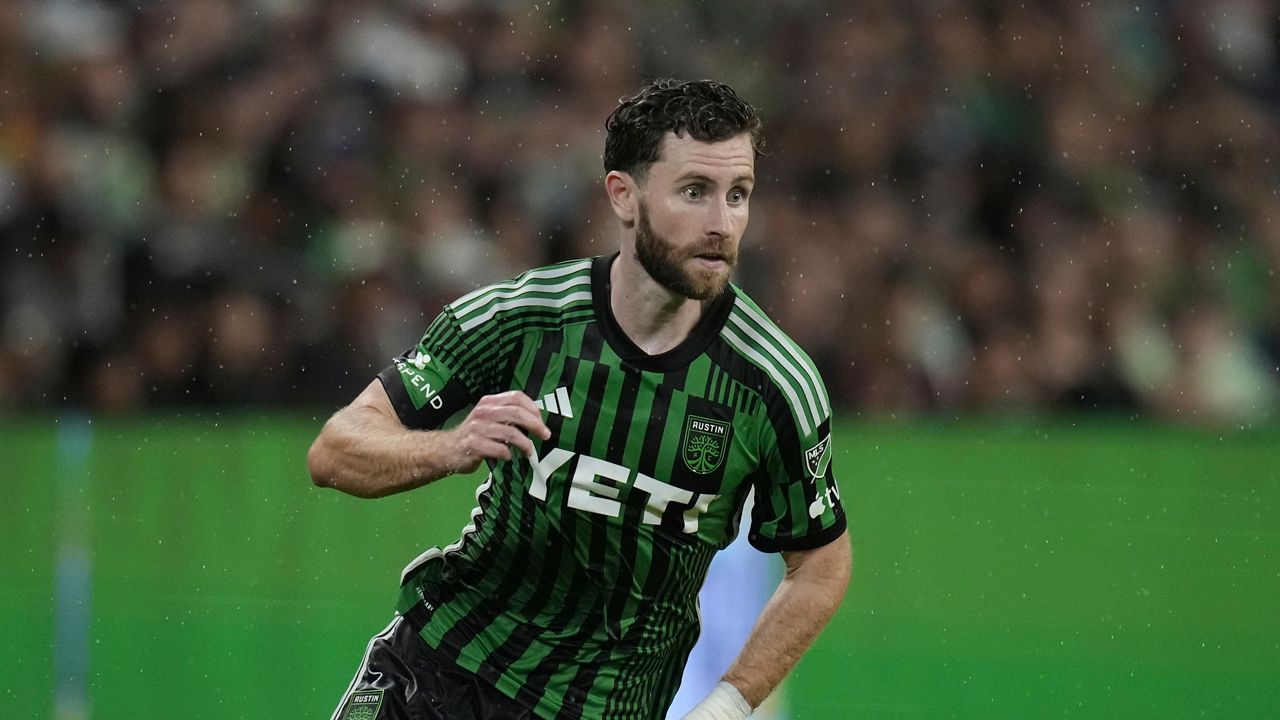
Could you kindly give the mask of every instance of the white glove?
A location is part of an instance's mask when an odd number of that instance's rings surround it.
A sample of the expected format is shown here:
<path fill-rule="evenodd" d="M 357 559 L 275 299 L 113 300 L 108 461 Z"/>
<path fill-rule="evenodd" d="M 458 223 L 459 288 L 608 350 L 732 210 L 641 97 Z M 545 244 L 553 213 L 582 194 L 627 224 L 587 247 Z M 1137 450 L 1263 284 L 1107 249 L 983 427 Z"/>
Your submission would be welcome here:
<path fill-rule="evenodd" d="M 752 714 L 752 708 L 736 687 L 726 681 L 720 681 L 705 699 L 684 716 L 682 720 L 745 720 Z"/>

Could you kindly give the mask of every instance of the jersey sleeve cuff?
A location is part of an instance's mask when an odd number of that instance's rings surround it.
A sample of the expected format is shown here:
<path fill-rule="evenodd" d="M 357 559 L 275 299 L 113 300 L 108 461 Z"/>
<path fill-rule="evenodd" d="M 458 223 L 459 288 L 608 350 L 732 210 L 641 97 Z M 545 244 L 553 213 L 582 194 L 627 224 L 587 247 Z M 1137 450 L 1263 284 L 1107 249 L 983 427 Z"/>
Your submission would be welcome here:
<path fill-rule="evenodd" d="M 418 421 L 419 415 L 395 365 L 391 365 L 379 372 L 377 376 L 383 387 L 398 417 L 403 425 L 417 429 L 423 429 Z"/>
<path fill-rule="evenodd" d="M 822 530 L 801 536 L 786 538 L 769 538 L 753 531 L 749 533 L 748 540 L 752 546 L 763 552 L 772 553 L 808 550 L 824 546 L 838 539 L 845 531 L 847 527 L 847 522 L 844 515 L 840 515 L 832 525 Z"/>

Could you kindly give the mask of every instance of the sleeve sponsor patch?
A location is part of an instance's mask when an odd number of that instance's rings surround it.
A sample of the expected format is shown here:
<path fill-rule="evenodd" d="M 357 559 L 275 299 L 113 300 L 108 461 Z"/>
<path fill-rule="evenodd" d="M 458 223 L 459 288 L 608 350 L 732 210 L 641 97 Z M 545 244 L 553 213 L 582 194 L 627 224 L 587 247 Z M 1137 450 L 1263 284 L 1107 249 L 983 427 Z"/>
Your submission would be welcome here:
<path fill-rule="evenodd" d="M 438 410 L 444 402 L 438 395 L 453 374 L 438 361 L 419 349 L 404 357 L 397 357 L 394 361 L 410 399 L 416 409 L 419 410 L 428 405 Z"/>

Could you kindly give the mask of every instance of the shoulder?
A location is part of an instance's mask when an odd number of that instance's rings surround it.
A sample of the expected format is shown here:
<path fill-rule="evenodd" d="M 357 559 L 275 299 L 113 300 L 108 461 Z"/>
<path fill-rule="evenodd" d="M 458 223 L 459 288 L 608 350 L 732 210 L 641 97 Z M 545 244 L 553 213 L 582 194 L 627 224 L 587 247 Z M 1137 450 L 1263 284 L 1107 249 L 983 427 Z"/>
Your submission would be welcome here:
<path fill-rule="evenodd" d="M 746 293 L 736 286 L 730 286 L 734 296 L 733 306 L 721 331 L 721 337 L 727 345 L 746 360 L 760 369 L 769 379 L 774 389 L 782 396 L 804 435 L 809 435 L 831 416 L 829 397 L 817 368 L 807 353 L 774 322 Z"/>
<path fill-rule="evenodd" d="M 510 280 L 482 287 L 458 299 L 446 307 L 464 332 L 472 330 L 498 318 L 527 313 L 556 314 L 576 309 L 591 307 L 591 273 L 592 259 L 585 258 L 532 269 Z"/>

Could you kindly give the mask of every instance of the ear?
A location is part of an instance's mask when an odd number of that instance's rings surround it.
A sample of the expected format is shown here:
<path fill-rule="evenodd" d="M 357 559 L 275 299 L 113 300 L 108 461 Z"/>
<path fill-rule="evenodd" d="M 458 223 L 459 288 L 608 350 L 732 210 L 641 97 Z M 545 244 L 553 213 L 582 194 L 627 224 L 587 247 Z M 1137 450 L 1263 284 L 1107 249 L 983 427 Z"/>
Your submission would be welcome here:
<path fill-rule="evenodd" d="M 608 173 L 605 178 L 605 187 L 613 212 L 622 222 L 625 227 L 629 228 L 633 226 L 638 216 L 639 198 L 639 187 L 634 178 L 628 173 L 614 170 Z"/>

